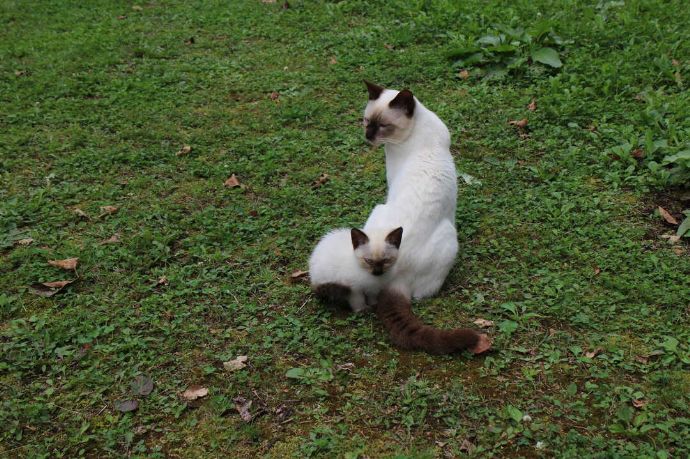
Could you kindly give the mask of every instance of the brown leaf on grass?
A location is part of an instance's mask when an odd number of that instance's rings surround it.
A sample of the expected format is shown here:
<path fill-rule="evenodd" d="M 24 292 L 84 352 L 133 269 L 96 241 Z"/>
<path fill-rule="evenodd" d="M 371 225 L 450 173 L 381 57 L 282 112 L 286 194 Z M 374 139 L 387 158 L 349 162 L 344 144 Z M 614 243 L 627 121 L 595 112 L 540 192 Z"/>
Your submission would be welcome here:
<path fill-rule="evenodd" d="M 632 150 L 631 152 L 631 156 L 636 159 L 640 160 L 644 158 L 645 157 L 645 153 L 643 149 L 639 148 Z"/>
<path fill-rule="evenodd" d="M 644 400 L 639 399 L 635 399 L 633 400 L 632 401 L 632 405 L 636 408 L 640 409 L 647 405 L 648 402 Z"/>
<path fill-rule="evenodd" d="M 469 71 L 465 69 L 463 69 L 459 71 L 458 75 L 461 79 L 465 80 L 469 79 L 470 75 Z"/>
<path fill-rule="evenodd" d="M 394 46 L 390 44 L 384 44 L 384 47 L 389 50 L 393 50 L 394 48 Z"/>
<path fill-rule="evenodd" d="M 108 205 L 106 206 L 101 206 L 100 208 L 102 212 L 99 216 L 99 218 L 107 215 L 111 215 L 115 213 L 119 210 L 118 207 Z"/>
<path fill-rule="evenodd" d="M 167 277 L 166 276 L 162 276 L 157 280 L 157 284 L 155 285 L 169 285 L 169 281 Z"/>
<path fill-rule="evenodd" d="M 270 99 L 276 101 L 274 100 L 278 100 L 280 96 L 278 92 L 274 91 L 270 94 Z"/>
<path fill-rule="evenodd" d="M 672 59 L 671 64 L 672 62 L 672 66 L 676 67 L 680 66 L 680 62 L 676 59 Z"/>
<path fill-rule="evenodd" d="M 141 6 L 137 5 L 133 5 L 132 8 L 133 11 L 141 11 L 144 9 Z"/>
<path fill-rule="evenodd" d="M 183 145 L 180 149 L 176 154 L 176 156 L 183 156 L 188 154 L 192 151 L 192 147 L 189 145 Z"/>
<path fill-rule="evenodd" d="M 193 36 L 183 42 L 187 45 L 191 45 L 195 44 L 195 37 Z"/>
<path fill-rule="evenodd" d="M 601 348 L 595 348 L 595 349 L 591 351 L 585 352 L 585 356 L 590 359 L 594 358 L 597 355 L 602 352 L 603 349 Z"/>
<path fill-rule="evenodd" d="M 245 397 L 238 396 L 233 399 L 234 403 L 235 403 L 235 407 L 243 421 L 248 422 L 252 421 L 253 417 L 249 411 L 252 405 L 252 401 L 244 398 Z"/>
<path fill-rule="evenodd" d="M 332 56 L 329 61 L 330 65 L 334 65 L 337 64 L 337 60 L 335 56 Z"/>
<path fill-rule="evenodd" d="M 510 120 L 508 121 L 509 125 L 515 126 L 516 127 L 520 129 L 524 129 L 528 125 L 528 121 L 527 117 L 519 120 Z"/>
<path fill-rule="evenodd" d="M 121 16 L 117 16 L 118 21 L 119 20 L 123 20 L 127 18 L 127 16 L 125 15 L 119 15 Z"/>
<path fill-rule="evenodd" d="M 17 70 L 14 72 L 16 77 L 20 77 L 26 75 L 27 72 L 24 70 Z"/>
<path fill-rule="evenodd" d="M 495 324 L 494 323 L 493 321 L 480 318 L 477 318 L 477 319 L 473 321 L 473 323 L 481 327 L 491 327 Z"/>
<path fill-rule="evenodd" d="M 315 189 L 320 187 L 329 181 L 329 175 L 325 173 L 322 173 L 317 180 L 315 180 L 312 184 L 312 188 Z"/>
<path fill-rule="evenodd" d="M 472 348 L 470 350 L 473 354 L 478 355 L 486 352 L 491 349 L 492 342 L 491 338 L 484 334 L 480 334 L 479 340 L 476 345 Z"/>
<path fill-rule="evenodd" d="M 306 280 L 310 272 L 306 271 L 296 270 L 290 275 L 290 279 L 292 283 L 298 282 L 304 280 Z"/>
<path fill-rule="evenodd" d="M 78 208 L 75 208 L 73 211 L 74 214 L 81 218 L 89 220 L 91 218 L 82 210 Z"/>
<path fill-rule="evenodd" d="M 677 245 L 672 247 L 673 252 L 677 255 L 680 256 L 684 254 L 684 250 L 682 246 Z"/>
<path fill-rule="evenodd" d="M 23 246 L 27 246 L 33 243 L 34 241 L 34 239 L 30 238 L 24 238 L 26 239 L 21 239 L 16 241 L 17 244 Z"/>
<path fill-rule="evenodd" d="M 119 234 L 117 233 L 115 233 L 109 238 L 101 241 L 100 243 L 101 245 L 110 244 L 116 244 L 121 242 L 119 238 Z"/>
<path fill-rule="evenodd" d="M 601 272 L 601 268 L 597 266 L 596 266 L 594 270 L 594 275 L 599 275 Z"/>
<path fill-rule="evenodd" d="M 51 297 L 62 290 L 65 287 L 75 281 L 73 280 L 66 281 L 60 281 L 39 283 L 35 283 L 29 286 L 30 293 L 43 297 Z"/>
<path fill-rule="evenodd" d="M 463 452 L 470 454 L 474 451 L 475 447 L 475 445 L 468 440 L 464 439 L 461 444 L 459 449 Z"/>
<path fill-rule="evenodd" d="M 133 393 L 140 395 L 145 396 L 149 395 L 152 391 L 154 386 L 152 379 L 146 375 L 137 375 L 131 383 L 130 387 Z"/>
<path fill-rule="evenodd" d="M 115 409 L 119 411 L 124 413 L 133 411 L 138 408 L 138 400 L 119 400 L 114 403 Z"/>
<path fill-rule="evenodd" d="M 649 362 L 649 358 L 646 356 L 636 356 L 635 359 L 638 363 L 645 364 L 645 365 Z"/>
<path fill-rule="evenodd" d="M 198 385 L 190 385 L 181 395 L 182 398 L 188 401 L 192 401 L 201 398 L 205 397 L 208 393 L 208 389 Z"/>
<path fill-rule="evenodd" d="M 248 359 L 248 356 L 244 355 L 243 356 L 239 356 L 232 360 L 225 362 L 223 362 L 223 366 L 225 370 L 231 372 L 239 370 L 246 367 L 246 363 Z"/>
<path fill-rule="evenodd" d="M 675 234 L 666 234 L 659 236 L 664 239 L 667 239 L 670 244 L 675 244 L 679 242 L 681 238 L 682 237 Z"/>
<path fill-rule="evenodd" d="M 528 104 L 527 109 L 530 111 L 535 111 L 537 108 L 536 99 L 532 99 L 532 101 Z"/>
<path fill-rule="evenodd" d="M 662 207 L 658 205 L 658 211 L 662 218 L 668 223 L 672 225 L 677 225 L 679 224 L 677 220 L 666 210 Z"/>
<path fill-rule="evenodd" d="M 67 258 L 69 259 L 57 260 L 49 260 L 48 263 L 53 266 L 66 270 L 75 270 L 78 264 L 78 258 Z"/>
<path fill-rule="evenodd" d="M 238 179 L 235 174 L 232 174 L 224 183 L 224 187 L 235 188 L 240 187 L 241 185 Z"/>

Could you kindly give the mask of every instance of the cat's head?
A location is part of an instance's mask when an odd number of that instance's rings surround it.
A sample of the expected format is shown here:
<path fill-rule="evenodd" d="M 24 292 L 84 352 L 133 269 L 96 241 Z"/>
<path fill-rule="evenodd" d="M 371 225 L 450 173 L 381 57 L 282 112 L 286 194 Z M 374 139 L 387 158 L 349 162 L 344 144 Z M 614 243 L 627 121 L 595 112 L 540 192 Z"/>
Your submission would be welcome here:
<path fill-rule="evenodd" d="M 394 265 L 397 260 L 403 232 L 403 228 L 400 227 L 391 231 L 383 231 L 375 230 L 369 231 L 368 235 L 359 229 L 353 228 L 351 231 L 351 236 L 354 252 L 361 267 L 375 276 L 379 276 L 385 273 Z"/>
<path fill-rule="evenodd" d="M 365 136 L 368 141 L 375 145 L 388 143 L 399 144 L 405 141 L 409 135 L 414 124 L 416 101 L 412 93 L 405 88 L 401 91 L 386 89 L 373 83 L 365 81 L 368 91 L 369 99 L 364 112 L 364 121 Z"/>

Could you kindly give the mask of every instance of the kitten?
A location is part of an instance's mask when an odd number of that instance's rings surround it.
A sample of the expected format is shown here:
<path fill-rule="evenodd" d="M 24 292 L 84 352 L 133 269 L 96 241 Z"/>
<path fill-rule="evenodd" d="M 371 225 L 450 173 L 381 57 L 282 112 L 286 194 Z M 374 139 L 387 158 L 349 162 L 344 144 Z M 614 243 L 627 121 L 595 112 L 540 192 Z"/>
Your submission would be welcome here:
<path fill-rule="evenodd" d="M 397 261 L 403 232 L 402 226 L 392 230 L 369 229 L 365 232 L 358 229 L 337 229 L 325 235 L 316 246 L 309 260 L 309 269 L 312 287 L 318 297 L 335 303 L 347 302 L 353 311 L 358 312 L 367 308 L 369 303 L 374 302 L 381 288 L 389 282 L 391 269 Z"/>
<path fill-rule="evenodd" d="M 491 346 L 491 340 L 485 335 L 470 329 L 460 329 L 442 330 L 425 325 L 412 312 L 410 299 L 405 295 L 392 289 L 383 289 L 379 295 L 375 310 L 382 323 L 387 330 L 394 345 L 405 350 L 419 350 L 434 354 L 447 354 L 461 351 L 466 349 L 475 354 L 486 352 Z"/>

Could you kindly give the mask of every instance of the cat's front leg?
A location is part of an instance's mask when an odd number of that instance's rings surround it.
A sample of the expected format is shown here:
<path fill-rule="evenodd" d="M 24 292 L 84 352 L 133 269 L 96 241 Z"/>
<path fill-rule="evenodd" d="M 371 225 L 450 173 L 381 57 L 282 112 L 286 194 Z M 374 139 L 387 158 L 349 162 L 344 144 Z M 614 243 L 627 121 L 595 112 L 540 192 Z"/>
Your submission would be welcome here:
<path fill-rule="evenodd" d="M 368 307 L 365 294 L 361 291 L 353 290 L 349 298 L 349 302 L 351 309 L 355 312 L 361 312 L 369 308 Z"/>

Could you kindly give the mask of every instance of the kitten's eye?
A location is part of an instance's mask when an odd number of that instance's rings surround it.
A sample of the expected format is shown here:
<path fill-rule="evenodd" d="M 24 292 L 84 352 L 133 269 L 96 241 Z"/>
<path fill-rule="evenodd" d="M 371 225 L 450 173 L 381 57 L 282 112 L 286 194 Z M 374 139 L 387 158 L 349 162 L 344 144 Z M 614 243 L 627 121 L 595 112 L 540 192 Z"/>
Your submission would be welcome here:
<path fill-rule="evenodd" d="M 386 128 L 390 126 L 390 124 L 379 124 L 379 127 L 382 128 Z"/>
<path fill-rule="evenodd" d="M 370 265 L 374 262 L 372 261 L 374 260 L 367 258 L 364 259 L 365 263 L 366 263 Z"/>

